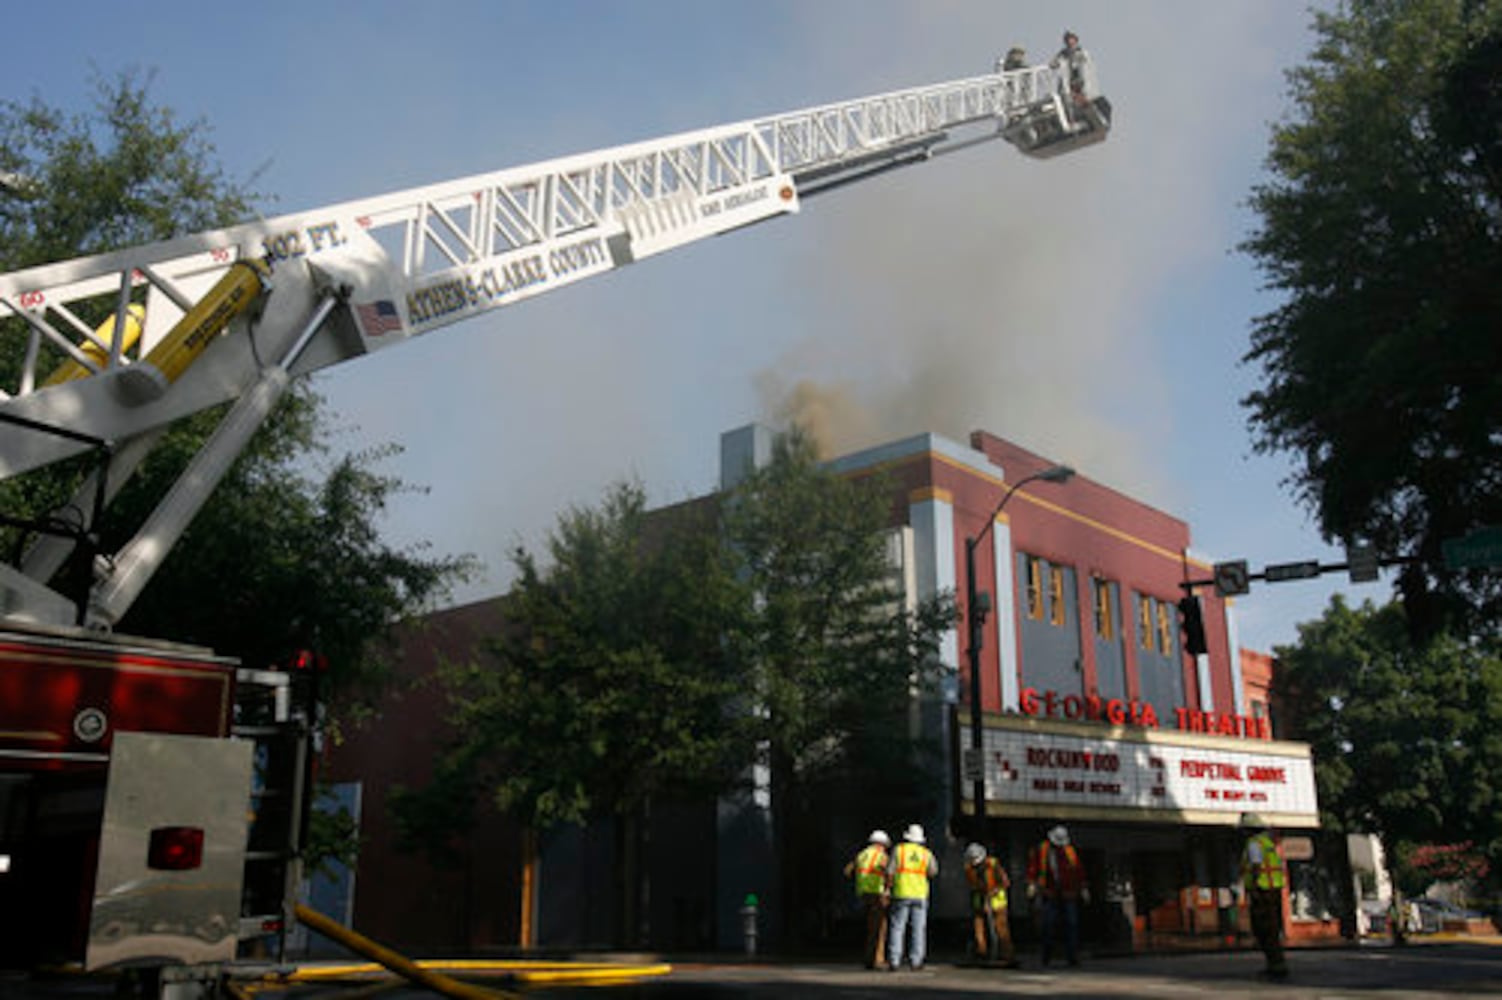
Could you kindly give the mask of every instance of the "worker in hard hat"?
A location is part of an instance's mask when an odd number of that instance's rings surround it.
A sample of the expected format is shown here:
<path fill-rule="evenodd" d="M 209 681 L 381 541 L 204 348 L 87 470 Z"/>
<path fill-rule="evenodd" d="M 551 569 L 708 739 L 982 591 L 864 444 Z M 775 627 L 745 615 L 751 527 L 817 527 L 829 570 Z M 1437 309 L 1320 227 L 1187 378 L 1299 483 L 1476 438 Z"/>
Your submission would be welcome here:
<path fill-rule="evenodd" d="M 905 831 L 901 842 L 892 851 L 890 864 L 892 897 L 887 948 L 889 971 L 895 972 L 901 969 L 905 957 L 914 971 L 922 970 L 926 954 L 927 916 L 931 880 L 938 875 L 937 860 L 925 844 L 925 834 L 922 825 L 912 824 Z"/>
<path fill-rule="evenodd" d="M 1084 869 L 1077 850 L 1073 845 L 1067 827 L 1058 825 L 1049 830 L 1046 838 L 1030 853 L 1027 872 L 1029 897 L 1041 900 L 1041 960 L 1044 967 L 1049 964 L 1057 937 L 1062 933 L 1067 961 L 1072 966 L 1078 963 L 1079 904 L 1089 902 L 1089 892 Z"/>
<path fill-rule="evenodd" d="M 1265 957 L 1264 976 L 1283 980 L 1289 973 L 1282 944 L 1283 892 L 1287 881 L 1285 863 L 1271 833 L 1267 820 L 1258 813 L 1246 812 L 1240 816 L 1240 827 L 1248 836 L 1243 848 L 1241 862 L 1241 877 L 1249 908 L 1250 923 L 1257 942 Z"/>
<path fill-rule="evenodd" d="M 970 889 L 974 951 L 976 959 L 998 961 L 1011 968 L 1017 965 L 1009 927 L 1008 892 L 1010 881 L 1004 864 L 997 858 L 989 854 L 984 846 L 978 843 L 971 843 L 965 850 L 965 876 Z"/>
<path fill-rule="evenodd" d="M 864 911 L 866 930 L 863 956 L 866 969 L 885 968 L 885 948 L 890 890 L 889 858 L 890 838 L 884 830 L 876 829 L 871 832 L 866 845 L 844 868 L 845 877 L 854 879 L 855 891 Z"/>

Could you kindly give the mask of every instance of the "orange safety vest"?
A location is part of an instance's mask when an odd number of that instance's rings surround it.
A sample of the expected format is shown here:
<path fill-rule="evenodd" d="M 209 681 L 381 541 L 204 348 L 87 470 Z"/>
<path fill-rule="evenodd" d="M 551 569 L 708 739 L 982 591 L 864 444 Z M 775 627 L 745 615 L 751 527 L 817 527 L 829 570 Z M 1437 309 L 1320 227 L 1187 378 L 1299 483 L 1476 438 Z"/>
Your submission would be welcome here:
<path fill-rule="evenodd" d="M 886 879 L 885 870 L 888 864 L 888 856 L 885 848 L 878 844 L 873 843 L 861 851 L 857 856 L 854 863 L 855 873 L 855 890 L 860 895 L 879 894 L 884 891 Z"/>
<path fill-rule="evenodd" d="M 1008 880 L 1004 867 L 999 860 L 993 857 L 987 857 L 982 868 L 978 871 L 975 865 L 967 865 L 965 869 L 966 878 L 972 890 L 972 907 L 977 911 L 983 909 L 983 902 L 988 899 L 993 910 L 1005 909 L 1007 905 L 1007 889 Z"/>
<path fill-rule="evenodd" d="M 1249 889 L 1268 890 L 1283 890 L 1286 881 L 1285 866 L 1276 844 L 1269 835 L 1262 833 L 1249 838 L 1243 860 L 1243 877 L 1245 886 Z M 1250 848 L 1255 843 L 1260 849 L 1260 862 L 1253 863 Z"/>
<path fill-rule="evenodd" d="M 1051 852 L 1056 848 L 1046 839 L 1036 848 L 1029 874 L 1045 892 L 1055 890 L 1068 894 L 1077 893 L 1084 883 L 1083 872 L 1076 848 L 1071 844 L 1058 849 L 1063 856 L 1057 867 L 1053 862 L 1055 857 Z"/>
<path fill-rule="evenodd" d="M 895 850 L 895 870 L 891 895 L 899 899 L 926 899 L 929 894 L 929 884 L 928 873 L 932 855 L 923 845 L 903 841 Z"/>

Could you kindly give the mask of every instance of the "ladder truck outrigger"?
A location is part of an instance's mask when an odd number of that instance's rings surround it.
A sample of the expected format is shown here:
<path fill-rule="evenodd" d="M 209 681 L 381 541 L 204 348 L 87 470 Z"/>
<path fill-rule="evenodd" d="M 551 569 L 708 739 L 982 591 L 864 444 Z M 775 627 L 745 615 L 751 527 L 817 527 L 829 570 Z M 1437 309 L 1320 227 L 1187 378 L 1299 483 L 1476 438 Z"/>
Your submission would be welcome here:
<path fill-rule="evenodd" d="M 153 963 L 207 991 L 263 917 L 285 919 L 297 876 L 296 821 L 286 825 L 280 895 L 273 906 L 243 901 L 249 812 L 266 789 L 256 732 L 273 732 L 288 719 L 286 674 L 241 666 L 206 649 L 116 634 L 112 630 L 294 378 L 702 239 L 798 211 L 806 198 L 998 137 L 1040 160 L 1104 140 L 1110 128 L 1110 108 L 1087 63 L 1084 92 L 1049 64 L 923 86 L 586 153 L 0 275 L 0 337 L 24 338 L 14 384 L 0 387 L 0 481 L 82 454 L 96 456 L 66 518 L 25 519 L 0 512 L 0 520 L 29 541 L 13 564 L 0 564 L 0 910 L 9 920 L 0 941 L 0 968 L 51 959 L 90 970 Z M 216 429 L 131 540 L 115 553 L 100 552 L 93 526 L 116 493 L 175 421 L 222 403 L 230 404 Z M 94 569 L 88 592 L 64 596 L 48 584 L 71 559 Z M 259 694 L 258 717 L 240 713 Z"/>

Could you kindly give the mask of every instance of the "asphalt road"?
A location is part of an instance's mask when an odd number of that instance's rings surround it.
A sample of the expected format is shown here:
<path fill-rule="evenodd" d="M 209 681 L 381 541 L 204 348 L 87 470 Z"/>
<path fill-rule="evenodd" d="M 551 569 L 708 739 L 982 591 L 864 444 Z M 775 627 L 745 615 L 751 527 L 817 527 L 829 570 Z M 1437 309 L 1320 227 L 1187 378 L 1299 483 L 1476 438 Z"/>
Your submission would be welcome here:
<path fill-rule="evenodd" d="M 1347 998 L 1502 998 L 1502 937 L 1482 940 L 1427 941 L 1404 948 L 1370 945 L 1289 952 L 1292 976 L 1285 982 L 1259 980 L 1260 954 L 1244 952 L 1092 959 L 1077 967 L 1041 969 L 1030 955 L 1021 970 L 970 967 L 939 961 L 919 972 L 875 972 L 844 964 L 769 959 L 752 962 L 676 961 L 669 976 L 623 986 L 525 989 L 521 995 L 552 1000 L 772 1000 L 777 997 L 840 1000 L 899 996 L 919 1000 L 963 1000 L 967 998 L 1047 996 L 1069 1000 L 1122 997 L 1183 998 L 1285 997 L 1336 1000 Z M 374 995 L 386 1000 L 430 999 L 434 994 L 402 985 L 324 985 L 255 990 L 257 1000 L 330 1000 Z M 105 981 L 0 979 L 2 1000 L 94 1000 L 112 995 Z M 495 989 L 507 989 L 501 980 L 476 980 Z"/>
<path fill-rule="evenodd" d="M 1238 997 L 1343 998 L 1350 997 L 1421 998 L 1502 996 L 1502 946 L 1447 942 L 1398 949 L 1370 947 L 1290 952 L 1291 978 L 1277 983 L 1258 979 L 1262 956 L 1245 952 L 1109 959 L 1084 963 L 1076 968 L 1039 969 L 1035 961 L 1019 970 L 984 969 L 937 963 L 920 972 L 889 973 L 829 965 L 774 964 L 754 965 L 676 965 L 671 976 L 654 982 L 602 991 L 548 991 L 549 997 L 637 1000 L 701 997 L 716 1000 L 806 997 L 816 1000 L 853 1000 L 857 998 L 899 996 L 924 1000 L 963 1000 L 967 997 L 1040 996 L 1069 998 L 1152 997 Z"/>

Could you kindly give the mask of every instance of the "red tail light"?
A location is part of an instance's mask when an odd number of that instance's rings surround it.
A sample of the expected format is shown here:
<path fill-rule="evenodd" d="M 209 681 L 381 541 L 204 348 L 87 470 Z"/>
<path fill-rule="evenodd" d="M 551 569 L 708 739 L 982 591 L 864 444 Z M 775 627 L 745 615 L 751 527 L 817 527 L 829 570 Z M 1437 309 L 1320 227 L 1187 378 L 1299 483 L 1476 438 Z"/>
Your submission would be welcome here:
<path fill-rule="evenodd" d="M 184 871 L 200 868 L 202 861 L 204 832 L 202 828 L 182 826 L 154 828 L 149 835 L 148 866 L 153 869 L 175 871 Z"/>

